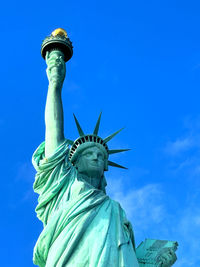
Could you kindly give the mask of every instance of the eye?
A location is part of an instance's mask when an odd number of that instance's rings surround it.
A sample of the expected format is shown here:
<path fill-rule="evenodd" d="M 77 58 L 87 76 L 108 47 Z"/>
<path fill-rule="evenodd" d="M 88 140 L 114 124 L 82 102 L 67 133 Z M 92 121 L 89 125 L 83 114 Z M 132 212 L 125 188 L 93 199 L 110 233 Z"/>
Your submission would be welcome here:
<path fill-rule="evenodd" d="M 90 157 L 92 154 L 92 152 L 88 152 L 84 154 L 83 155 L 83 156 L 88 157 Z"/>
<path fill-rule="evenodd" d="M 103 160 L 104 160 L 104 155 L 100 153 L 98 155 L 98 159 Z"/>

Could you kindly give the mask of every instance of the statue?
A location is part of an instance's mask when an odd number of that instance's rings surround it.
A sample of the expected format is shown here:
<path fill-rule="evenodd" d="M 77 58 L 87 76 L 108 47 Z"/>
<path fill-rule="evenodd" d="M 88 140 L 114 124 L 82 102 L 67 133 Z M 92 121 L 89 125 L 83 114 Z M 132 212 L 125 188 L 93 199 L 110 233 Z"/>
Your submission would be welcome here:
<path fill-rule="evenodd" d="M 125 167 L 108 160 L 110 154 L 126 151 L 127 149 L 110 150 L 107 144 L 120 130 L 104 139 L 98 136 L 101 114 L 97 121 L 93 134 L 85 134 L 75 116 L 75 120 L 79 134 L 78 138 L 74 141 L 65 138 L 64 134 L 61 92 L 65 76 L 65 62 L 71 58 L 73 53 L 72 43 L 63 29 L 57 29 L 43 41 L 41 52 L 47 63 L 47 73 L 49 84 L 45 112 L 45 121 L 46 127 L 45 140 L 33 154 L 33 164 L 37 172 L 34 184 L 34 191 L 39 194 L 38 203 L 36 210 L 37 216 L 43 223 L 44 228 L 35 246 L 33 260 L 35 264 L 41 267 L 108 267 L 164 266 L 169 267 L 176 261 L 175 244 L 169 243 L 157 246 L 157 252 L 161 247 L 165 247 L 164 252 L 155 256 L 150 262 L 148 254 L 156 240 L 145 240 L 136 251 L 132 227 L 119 203 L 109 198 L 106 194 L 106 183 L 104 172 L 108 170 L 108 165 L 123 168 Z M 151 245 L 143 246 L 147 243 Z"/>

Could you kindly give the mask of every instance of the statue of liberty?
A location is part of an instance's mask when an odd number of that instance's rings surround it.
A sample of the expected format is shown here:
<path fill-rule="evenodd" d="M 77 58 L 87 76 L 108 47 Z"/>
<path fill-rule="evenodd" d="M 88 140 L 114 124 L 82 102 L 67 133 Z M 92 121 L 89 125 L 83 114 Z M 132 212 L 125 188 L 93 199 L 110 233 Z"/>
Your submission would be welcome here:
<path fill-rule="evenodd" d="M 62 29 L 57 29 L 49 37 L 44 40 L 42 48 L 42 54 L 46 61 L 47 65 L 47 73 L 49 84 L 45 112 L 45 124 L 46 128 L 45 137 L 45 142 L 42 143 L 33 154 L 33 164 L 37 172 L 34 184 L 34 191 L 39 194 L 36 210 L 37 216 L 43 223 L 44 228 L 38 239 L 34 249 L 34 255 L 33 260 L 35 264 L 41 267 L 131 267 L 144 266 L 142 262 L 137 259 L 133 232 L 132 227 L 119 203 L 111 199 L 106 193 L 106 180 L 103 172 L 108 170 L 108 165 L 125 168 L 109 160 L 109 155 L 115 153 L 125 151 L 128 149 L 109 150 L 108 143 L 119 131 L 103 139 L 98 134 L 101 116 L 101 113 L 92 134 L 85 134 L 75 116 L 75 120 L 79 134 L 79 137 L 74 141 L 64 138 L 63 111 L 61 93 L 66 71 L 65 62 L 71 58 L 72 54 L 72 46 L 66 32 Z M 157 260 L 157 265 L 145 265 L 146 266 L 171 266 L 175 260 L 175 254 L 169 248 L 166 253 Z"/>

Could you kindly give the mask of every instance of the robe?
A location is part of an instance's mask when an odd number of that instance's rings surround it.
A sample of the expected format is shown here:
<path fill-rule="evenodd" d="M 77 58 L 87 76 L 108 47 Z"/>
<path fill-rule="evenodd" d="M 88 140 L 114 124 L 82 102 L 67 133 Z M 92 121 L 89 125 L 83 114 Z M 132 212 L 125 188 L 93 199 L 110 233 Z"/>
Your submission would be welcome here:
<path fill-rule="evenodd" d="M 37 172 L 33 188 L 35 192 L 39 194 L 36 212 L 38 217 L 43 223 L 44 228 L 38 239 L 34 249 L 33 261 L 35 265 L 42 267 L 126 267 L 139 267 L 138 262 L 136 258 L 133 231 L 130 223 L 127 219 L 124 211 L 121 207 L 119 203 L 111 199 L 105 192 L 94 187 L 83 179 L 79 177 L 77 171 L 68 159 L 69 146 L 66 141 L 58 147 L 54 154 L 48 158 L 44 158 L 45 142 L 40 145 L 33 155 L 33 164 Z"/>

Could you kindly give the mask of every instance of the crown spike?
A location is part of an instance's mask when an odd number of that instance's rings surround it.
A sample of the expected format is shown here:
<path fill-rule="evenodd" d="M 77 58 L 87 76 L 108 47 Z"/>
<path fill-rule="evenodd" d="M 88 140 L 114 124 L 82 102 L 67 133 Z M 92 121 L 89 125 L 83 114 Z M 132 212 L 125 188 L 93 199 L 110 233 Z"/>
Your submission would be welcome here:
<path fill-rule="evenodd" d="M 101 111 L 97 121 L 95 128 L 93 132 L 94 135 L 98 135 L 99 127 L 102 113 Z"/>
<path fill-rule="evenodd" d="M 109 150 L 108 153 L 109 155 L 112 154 L 123 152 L 131 150 L 132 149 L 116 149 L 112 150 Z"/>
<path fill-rule="evenodd" d="M 125 169 L 129 169 L 116 163 L 111 161 L 108 161 L 108 165 L 111 166 L 120 168 Z"/>
<path fill-rule="evenodd" d="M 122 130 L 125 128 L 121 128 L 121 129 L 112 134 L 104 139 L 104 142 L 107 143 L 108 142 L 116 135 Z"/>
<path fill-rule="evenodd" d="M 78 131 L 80 136 L 84 136 L 84 133 L 75 115 L 76 114 L 73 114 L 76 124 Z"/>

